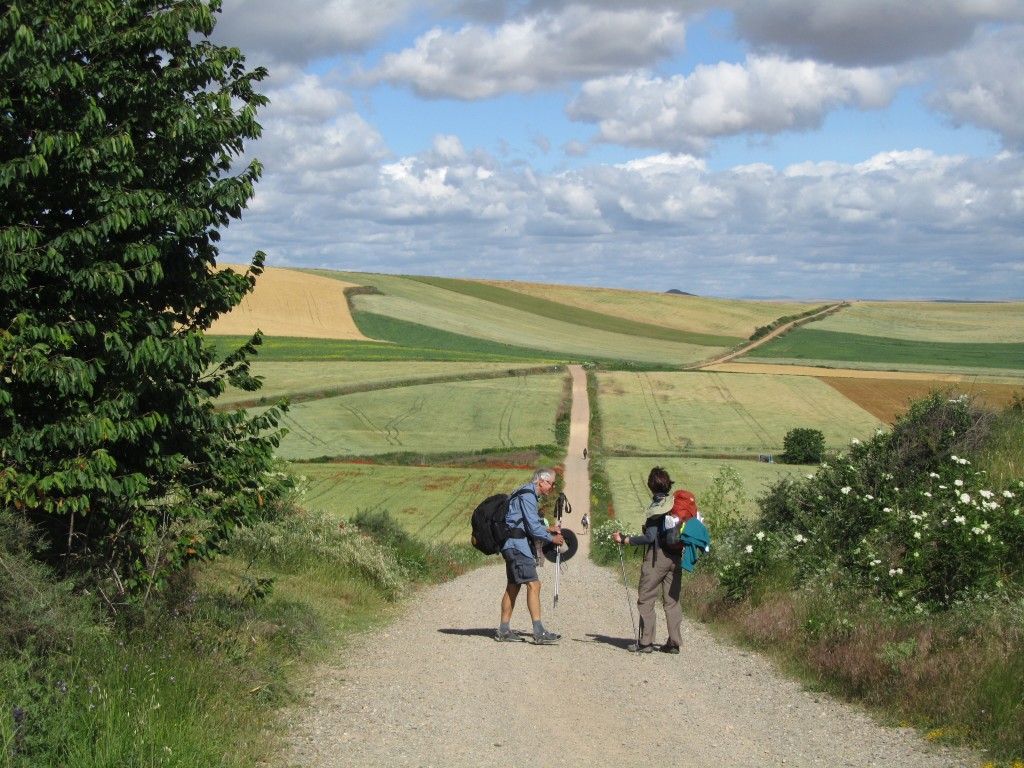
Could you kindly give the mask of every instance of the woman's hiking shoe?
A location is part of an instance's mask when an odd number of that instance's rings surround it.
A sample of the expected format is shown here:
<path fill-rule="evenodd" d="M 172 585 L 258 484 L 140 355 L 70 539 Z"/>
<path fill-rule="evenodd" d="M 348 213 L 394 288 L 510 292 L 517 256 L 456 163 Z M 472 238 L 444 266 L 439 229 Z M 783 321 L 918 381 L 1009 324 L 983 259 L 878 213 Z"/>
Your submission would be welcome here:
<path fill-rule="evenodd" d="M 524 638 L 516 632 L 512 630 L 504 631 L 499 628 L 496 632 L 494 639 L 499 642 L 524 642 Z"/>
<path fill-rule="evenodd" d="M 561 636 L 561 635 L 545 630 L 540 633 L 534 633 L 533 638 L 533 642 L 536 644 L 554 644 L 558 642 Z"/>
<path fill-rule="evenodd" d="M 679 654 L 680 650 L 679 646 L 670 643 L 665 645 L 661 646 L 660 650 L 665 653 L 672 654 Z"/>
<path fill-rule="evenodd" d="M 646 645 L 634 643 L 628 646 L 627 650 L 634 653 L 651 653 L 654 649 L 653 644 L 648 644 Z"/>

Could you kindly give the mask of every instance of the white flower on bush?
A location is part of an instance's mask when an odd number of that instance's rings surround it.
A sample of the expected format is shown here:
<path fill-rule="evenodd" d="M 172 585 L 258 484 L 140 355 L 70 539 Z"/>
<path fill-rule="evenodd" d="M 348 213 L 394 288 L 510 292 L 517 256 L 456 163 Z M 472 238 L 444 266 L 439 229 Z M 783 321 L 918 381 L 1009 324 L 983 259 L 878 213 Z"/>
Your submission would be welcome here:
<path fill-rule="evenodd" d="M 964 484 L 962 479 L 956 479 L 953 484 L 957 487 L 962 487 Z"/>
<path fill-rule="evenodd" d="M 972 528 L 972 533 L 976 535 L 980 535 L 984 534 L 984 530 L 981 528 L 976 526 Z"/>
<path fill-rule="evenodd" d="M 954 522 L 955 522 L 962 525 L 966 523 L 966 517 L 962 515 L 958 515 L 954 517 Z"/>
<path fill-rule="evenodd" d="M 874 497 L 870 494 L 865 494 L 864 499 L 868 501 L 870 501 L 874 500 Z"/>
<path fill-rule="evenodd" d="M 961 494 L 959 498 L 962 503 L 967 504 L 971 503 L 971 498 L 969 494 L 965 492 Z"/>
<path fill-rule="evenodd" d="M 926 491 L 922 494 L 926 497 L 931 498 L 932 496 L 933 495 L 929 492 Z"/>
<path fill-rule="evenodd" d="M 921 535 L 922 536 L 920 531 L 915 531 L 913 535 L 914 539 L 921 539 Z"/>
<path fill-rule="evenodd" d="M 978 491 L 979 495 L 986 499 L 990 499 L 994 497 L 994 494 L 991 490 L 983 489 Z"/>
<path fill-rule="evenodd" d="M 889 570 L 889 575 L 892 576 L 902 575 L 903 574 L 903 570 L 900 566 L 900 568 L 893 568 Z"/>
<path fill-rule="evenodd" d="M 753 545 L 749 544 L 745 546 L 745 552 L 751 555 L 754 551 Z"/>
<path fill-rule="evenodd" d="M 853 489 L 849 486 L 845 486 L 840 489 L 840 490 L 844 495 L 848 495 L 851 491 Z"/>
<path fill-rule="evenodd" d="M 756 538 L 760 541 L 763 541 L 766 535 L 764 531 L 760 531 L 756 534 Z"/>
<path fill-rule="evenodd" d="M 1014 494 L 1009 490 L 1004 490 L 1002 493 L 1003 497 L 1006 498 L 1010 499 L 1015 498 Z"/>
<path fill-rule="evenodd" d="M 982 503 L 982 507 L 988 510 L 993 510 L 999 507 L 998 503 L 994 501 L 987 501 Z"/>
<path fill-rule="evenodd" d="M 858 445 L 860 444 L 860 440 L 856 438 L 852 438 L 850 442 L 851 445 Z"/>
<path fill-rule="evenodd" d="M 794 537 L 794 541 L 797 543 L 805 543 L 807 540 L 803 535 L 798 533 Z"/>
<path fill-rule="evenodd" d="M 938 479 L 940 476 L 939 474 L 934 472 L 929 472 L 929 477 L 934 479 Z"/>
<path fill-rule="evenodd" d="M 873 567 L 881 564 L 881 561 L 877 559 L 873 559 L 869 564 Z"/>

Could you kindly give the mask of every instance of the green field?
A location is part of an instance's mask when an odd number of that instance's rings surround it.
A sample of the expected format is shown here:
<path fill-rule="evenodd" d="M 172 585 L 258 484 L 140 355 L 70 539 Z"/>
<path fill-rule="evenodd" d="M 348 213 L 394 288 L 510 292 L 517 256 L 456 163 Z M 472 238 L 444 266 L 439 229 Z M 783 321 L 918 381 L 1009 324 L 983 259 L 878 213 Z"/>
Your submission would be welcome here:
<path fill-rule="evenodd" d="M 438 287 L 413 278 L 361 273 L 343 273 L 327 271 L 312 271 L 316 274 L 375 288 L 381 293 L 356 295 L 351 298 L 355 310 L 479 339 L 494 343 L 532 350 L 545 350 L 554 359 L 635 361 L 670 366 L 678 366 L 699 361 L 729 350 L 732 345 L 712 346 L 631 335 L 540 316 L 529 311 L 496 304 L 491 301 Z"/>
<path fill-rule="evenodd" d="M 521 368 L 506 362 L 463 363 L 459 362 L 383 361 L 379 362 L 343 361 L 325 361 L 314 363 L 307 361 L 271 361 L 257 360 L 251 366 L 251 374 L 263 378 L 263 385 L 257 393 L 251 393 L 231 387 L 217 400 L 220 405 L 250 401 L 257 397 L 271 403 L 285 396 L 303 398 L 333 392 L 338 394 L 356 389 L 374 389 L 405 386 L 411 383 L 491 376 L 514 376 Z"/>
<path fill-rule="evenodd" d="M 427 384 L 356 393 L 297 403 L 285 415 L 283 425 L 290 430 L 278 449 L 278 456 L 291 461 L 328 457 L 368 456 L 400 452 L 432 454 L 444 452 L 469 452 L 555 444 L 554 426 L 565 378 L 564 373 L 435 384 Z"/>
<path fill-rule="evenodd" d="M 313 464 L 293 464 L 294 471 L 305 479 L 306 488 L 302 503 L 306 507 L 349 521 L 359 511 L 388 511 L 405 531 L 434 543 L 465 543 L 469 540 L 471 514 L 477 503 L 493 493 L 508 492 L 529 481 L 532 469 L 462 469 L 458 468 L 382 466 L 355 463 Z"/>
<path fill-rule="evenodd" d="M 798 302 L 759 301 L 724 299 L 663 291 L 648 291 L 519 282 L 515 281 L 475 281 L 504 288 L 517 294 L 540 298 L 556 304 L 579 308 L 608 317 L 622 318 L 647 324 L 655 323 L 667 328 L 748 340 L 758 327 L 769 325 L 783 317 L 796 316 L 823 305 Z"/>
<path fill-rule="evenodd" d="M 945 367 L 967 372 L 978 369 L 1024 370 L 1024 343 L 961 343 L 899 339 L 820 330 L 815 327 L 800 327 L 749 351 L 744 357 L 761 362 L 780 359 L 799 361 L 829 361 L 855 364 L 861 362 L 890 365 L 894 369 L 907 364 Z"/>
<path fill-rule="evenodd" d="M 913 302 L 855 302 L 810 326 L 817 330 L 830 331 L 873 337 L 947 343 L 1014 344 L 1024 338 L 1024 302 L 990 303 Z"/>
<path fill-rule="evenodd" d="M 630 529 L 638 532 L 645 518 L 644 512 L 652 497 L 645 483 L 652 467 L 661 466 L 668 471 L 674 482 L 673 490 L 684 488 L 694 493 L 700 509 L 702 499 L 714 478 L 726 466 L 735 470 L 742 483 L 746 501 L 737 511 L 743 516 L 752 517 L 756 511 L 756 500 L 772 483 L 784 476 L 804 477 L 815 469 L 807 467 L 745 460 L 713 459 L 686 459 L 675 457 L 616 458 L 606 459 L 605 464 L 615 510 L 615 517 Z"/>
<path fill-rule="evenodd" d="M 786 432 L 798 427 L 819 429 L 824 433 L 827 447 L 838 448 L 870 435 L 883 423 L 824 383 L 812 377 L 695 372 L 685 373 L 600 373 L 598 396 L 602 417 L 605 449 L 622 454 L 667 455 L 751 455 L 781 452 Z"/>
<path fill-rule="evenodd" d="M 585 309 L 517 292 L 493 285 L 476 281 L 440 278 L 418 277 L 419 281 L 441 288 L 488 301 L 502 307 L 531 312 L 539 317 L 591 328 L 643 338 L 719 347 L 732 347 L 744 341 L 744 337 L 728 336 L 699 333 L 652 323 L 634 320 Z M 658 318 L 655 312 L 651 312 L 652 319 Z"/>

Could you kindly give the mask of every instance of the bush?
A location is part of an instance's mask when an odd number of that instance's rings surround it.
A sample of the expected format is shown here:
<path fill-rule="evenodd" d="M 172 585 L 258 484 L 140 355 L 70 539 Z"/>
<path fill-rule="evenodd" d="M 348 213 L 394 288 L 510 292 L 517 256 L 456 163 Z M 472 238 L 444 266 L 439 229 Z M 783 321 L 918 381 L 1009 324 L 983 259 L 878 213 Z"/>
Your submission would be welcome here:
<path fill-rule="evenodd" d="M 1024 576 L 1024 514 L 1020 500 L 1024 487 L 1020 479 L 996 487 L 988 474 L 974 470 L 970 458 L 953 450 L 981 451 L 995 421 L 991 412 L 976 409 L 968 398 L 947 399 L 936 393 L 913 404 L 890 433 L 880 432 L 867 444 L 855 440 L 848 453 L 830 458 L 813 477 L 801 481 L 781 479 L 760 499 L 761 519 L 730 539 L 718 539 L 717 568 L 724 587 L 734 600 L 747 596 L 763 572 L 777 568 L 780 561 L 792 560 L 795 584 L 805 583 L 817 574 L 836 571 L 851 589 L 904 610 L 925 611 L 947 608 L 959 600 L 1003 593 Z"/>
<path fill-rule="evenodd" d="M 782 462 L 790 464 L 815 464 L 821 461 L 825 452 L 825 441 L 824 434 L 819 430 L 807 428 L 796 428 L 788 432 L 784 438 L 784 452 L 781 457 Z"/>

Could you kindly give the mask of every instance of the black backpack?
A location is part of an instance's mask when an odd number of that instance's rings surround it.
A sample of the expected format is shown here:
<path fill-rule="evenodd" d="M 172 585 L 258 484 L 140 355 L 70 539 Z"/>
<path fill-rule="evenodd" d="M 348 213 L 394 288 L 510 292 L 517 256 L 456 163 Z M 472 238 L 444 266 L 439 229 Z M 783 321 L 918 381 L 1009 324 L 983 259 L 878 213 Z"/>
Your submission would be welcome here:
<path fill-rule="evenodd" d="M 472 528 L 471 543 L 479 551 L 487 555 L 498 554 L 507 538 L 526 538 L 526 532 L 517 528 L 509 529 L 505 522 L 511 499 L 520 495 L 533 492 L 530 488 L 517 490 L 513 495 L 503 494 L 493 495 L 480 502 L 472 514 L 471 523 Z"/>

